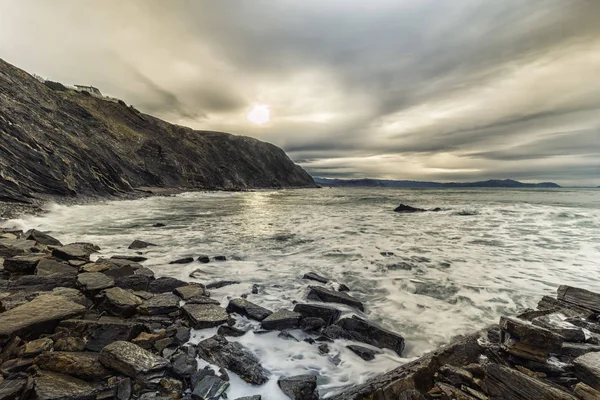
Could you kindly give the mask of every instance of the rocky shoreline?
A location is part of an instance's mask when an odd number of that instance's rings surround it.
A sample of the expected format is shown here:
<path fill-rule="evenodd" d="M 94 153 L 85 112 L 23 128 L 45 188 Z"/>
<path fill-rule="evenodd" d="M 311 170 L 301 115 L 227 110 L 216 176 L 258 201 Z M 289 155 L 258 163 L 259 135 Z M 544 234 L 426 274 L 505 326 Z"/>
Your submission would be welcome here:
<path fill-rule="evenodd" d="M 347 293 L 350 288 L 313 273 L 306 273 L 307 297 L 291 310 L 269 310 L 252 302 L 252 296 L 262 289 L 257 286 L 240 298 L 230 298 L 226 308 L 211 296 L 209 290 L 238 282 L 230 281 L 204 282 L 201 268 L 190 274 L 191 282 L 165 277 L 156 278 L 151 270 L 143 266 L 143 250 L 153 244 L 137 240 L 128 247 L 134 254 L 90 261 L 90 256 L 100 248 L 90 243 L 61 244 L 57 239 L 35 230 L 25 232 L 0 229 L 0 374 L 0 399 L 78 400 L 107 399 L 225 399 L 232 372 L 251 385 L 263 385 L 273 377 L 252 351 L 232 339 L 247 334 L 248 325 L 242 329 L 236 322 L 241 318 L 256 321 L 255 334 L 280 330 L 279 337 L 296 342 L 293 331 L 300 329 L 308 334 L 304 341 L 316 346 L 323 356 L 330 356 L 328 343 L 340 339 L 353 341 L 346 347 L 368 363 L 383 347 L 402 355 L 405 344 L 402 336 L 357 316 L 343 317 L 336 303 L 364 311 L 366 305 Z M 330 397 L 334 399 L 466 399 L 600 399 L 600 294 L 561 285 L 556 298 L 543 297 L 536 310 L 526 310 L 515 317 L 502 317 L 498 324 L 466 337 L 367 382 Z M 316 375 L 297 375 L 278 377 L 277 386 L 292 400 L 318 400 Z M 215 329 L 217 334 L 195 343 L 190 342 L 192 330 Z M 213 262 L 224 256 L 172 260 L 173 264 Z M 259 400 L 261 396 L 250 396 L 245 399 Z"/>

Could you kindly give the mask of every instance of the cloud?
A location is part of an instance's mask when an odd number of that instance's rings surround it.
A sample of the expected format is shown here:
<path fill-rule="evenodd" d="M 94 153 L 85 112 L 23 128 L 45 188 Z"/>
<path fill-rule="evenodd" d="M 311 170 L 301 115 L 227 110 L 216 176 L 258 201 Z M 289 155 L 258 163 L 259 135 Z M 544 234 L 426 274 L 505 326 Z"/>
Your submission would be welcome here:
<path fill-rule="evenodd" d="M 600 89 L 595 83 L 600 65 L 600 2 L 584 0 L 505 0 L 500 2 L 419 0 L 343 0 L 316 1 L 261 0 L 230 2 L 216 1 L 104 0 L 93 5 L 75 0 L 0 0 L 0 51 L 5 59 L 29 71 L 67 83 L 88 83 L 145 111 L 170 121 L 199 129 L 222 130 L 256 137 L 279 145 L 313 174 L 326 176 L 453 180 L 513 177 L 528 180 L 553 180 L 565 184 L 600 184 L 595 149 L 600 125 Z M 252 125 L 245 117 L 256 103 L 270 105 L 271 123 L 261 126 Z"/>

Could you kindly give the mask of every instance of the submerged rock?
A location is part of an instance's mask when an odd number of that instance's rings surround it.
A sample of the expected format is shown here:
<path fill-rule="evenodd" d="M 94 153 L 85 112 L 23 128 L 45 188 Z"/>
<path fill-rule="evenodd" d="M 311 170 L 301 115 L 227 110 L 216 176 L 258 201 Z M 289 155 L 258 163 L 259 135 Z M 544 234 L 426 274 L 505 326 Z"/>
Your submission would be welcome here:
<path fill-rule="evenodd" d="M 325 302 L 345 304 L 356 308 L 361 311 L 364 311 L 364 307 L 363 303 L 356 299 L 350 296 L 343 292 L 338 292 L 329 290 L 325 288 L 317 286 L 309 286 L 309 291 L 307 297 L 308 299 L 313 300 Z"/>
<path fill-rule="evenodd" d="M 278 385 L 285 394 L 292 400 L 318 400 L 318 395 L 316 391 L 317 383 L 317 377 L 313 375 L 296 375 L 298 376 L 282 377 L 277 381 Z"/>
<path fill-rule="evenodd" d="M 381 354 L 381 352 L 363 346 L 355 345 L 347 345 L 349 346 L 345 346 L 354 353 L 361 358 L 366 361 L 370 361 L 374 359 L 376 354 Z"/>
<path fill-rule="evenodd" d="M 268 371 L 263 368 L 259 360 L 242 345 L 240 343 L 227 341 L 224 337 L 218 335 L 199 342 L 197 348 L 199 356 L 206 361 L 227 369 L 237 374 L 246 382 L 257 385 L 261 385 L 267 382 L 269 377 Z"/>
<path fill-rule="evenodd" d="M 332 339 L 336 339 L 340 338 L 358 341 L 380 348 L 387 348 L 394 351 L 401 357 L 404 349 L 404 338 L 400 335 L 383 328 L 369 321 L 363 319 L 353 315 L 351 318 L 343 318 L 325 330 L 324 335 Z"/>
<path fill-rule="evenodd" d="M 128 249 L 144 249 L 148 247 L 154 246 L 158 246 L 152 243 L 140 240 L 134 240 L 128 247 Z"/>
<path fill-rule="evenodd" d="M 180 258 L 169 262 L 169 264 L 188 264 L 193 262 L 195 260 L 191 257 L 183 257 L 185 258 Z"/>
<path fill-rule="evenodd" d="M 206 288 L 209 289 L 216 289 L 221 288 L 225 286 L 237 284 L 239 284 L 242 282 L 235 280 L 223 280 L 221 281 L 212 282 L 207 284 L 206 283 Z"/>
<path fill-rule="evenodd" d="M 106 367 L 122 373 L 127 376 L 142 382 L 162 375 L 169 364 L 168 360 L 157 356 L 135 344 L 123 341 L 117 341 L 106 346 L 100 353 L 100 362 Z"/>
<path fill-rule="evenodd" d="M 246 334 L 246 331 L 230 326 L 226 325 L 222 325 L 218 327 L 217 333 L 218 335 L 225 336 L 240 337 Z"/>
<path fill-rule="evenodd" d="M 328 279 L 313 272 L 312 272 L 304 274 L 303 279 L 312 280 L 325 284 L 329 282 L 329 280 Z"/>
<path fill-rule="evenodd" d="M 195 329 L 202 329 L 215 327 L 227 322 L 229 316 L 225 309 L 217 305 L 211 304 L 186 304 L 181 308 L 187 316 L 190 322 L 190 325 Z"/>
<path fill-rule="evenodd" d="M 310 304 L 304 304 L 300 303 L 296 304 L 293 311 L 301 314 L 303 318 L 311 317 L 315 317 L 320 318 L 324 321 L 327 326 L 333 324 L 338 320 L 341 315 L 341 311 L 335 308 L 327 306 L 322 305 Z"/>
<path fill-rule="evenodd" d="M 262 320 L 261 327 L 266 330 L 274 330 L 297 329 L 300 323 L 301 314 L 291 311 L 285 309 L 281 309 L 276 312 L 269 315 L 269 316 Z"/>
<path fill-rule="evenodd" d="M 408 213 L 423 212 L 427 211 L 427 210 L 406 205 L 402 204 L 401 204 L 393 210 L 395 211 L 393 212 L 404 213 Z"/>
<path fill-rule="evenodd" d="M 270 315 L 272 314 L 272 311 L 257 305 L 246 300 L 241 298 L 233 298 L 229 303 L 226 309 L 227 313 L 236 313 L 258 321 L 262 321 Z"/>

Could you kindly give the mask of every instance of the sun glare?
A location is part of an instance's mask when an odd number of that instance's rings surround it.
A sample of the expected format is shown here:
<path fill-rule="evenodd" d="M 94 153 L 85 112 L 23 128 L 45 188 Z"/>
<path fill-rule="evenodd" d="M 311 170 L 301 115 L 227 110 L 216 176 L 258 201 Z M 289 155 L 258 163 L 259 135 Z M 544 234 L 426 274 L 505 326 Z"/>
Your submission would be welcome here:
<path fill-rule="evenodd" d="M 251 122 L 258 125 L 264 125 L 270 121 L 270 110 L 269 106 L 265 105 L 255 105 L 250 111 L 247 115 L 247 119 Z"/>

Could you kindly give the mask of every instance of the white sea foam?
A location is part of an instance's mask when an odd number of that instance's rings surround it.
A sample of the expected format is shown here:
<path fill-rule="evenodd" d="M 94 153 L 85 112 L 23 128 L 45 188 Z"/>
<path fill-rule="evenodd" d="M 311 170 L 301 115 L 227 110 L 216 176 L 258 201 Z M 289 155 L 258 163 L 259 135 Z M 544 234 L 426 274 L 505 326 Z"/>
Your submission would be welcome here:
<path fill-rule="evenodd" d="M 359 314 L 405 336 L 406 349 L 402 359 L 389 350 L 366 363 L 338 341 L 330 345 L 332 356 L 321 355 L 316 345 L 277 338 L 277 333 L 246 335 L 237 339 L 257 355 L 274 378 L 262 387 L 254 389 L 233 375 L 228 398 L 259 393 L 270 399 L 285 398 L 276 385 L 276 376 L 309 373 L 319 375 L 319 391 L 324 396 L 393 368 L 444 343 L 456 335 L 475 330 L 526 307 L 534 307 L 542 295 L 553 294 L 559 284 L 571 284 L 600 292 L 600 190 L 437 190 L 335 189 L 240 193 L 188 193 L 176 196 L 74 206 L 50 205 L 48 214 L 9 221 L 3 225 L 49 230 L 63 242 L 88 241 L 102 246 L 101 256 L 134 253 L 126 248 L 133 239 L 147 240 L 160 246 L 142 251 L 149 260 L 144 263 L 158 274 L 189 280 L 188 274 L 196 269 L 202 270 L 200 282 L 237 279 L 242 283 L 213 290 L 211 295 L 226 305 L 229 298 L 249 293 L 249 300 L 270 309 L 293 308 L 293 302 L 303 300 L 310 282 L 300 278 L 311 270 L 352 288 L 350 294 L 365 302 L 367 312 Z M 168 262 L 177 258 L 202 254 L 227 256 L 228 261 L 169 266 Z M 441 207 L 443 212 L 403 215 L 390 212 L 400 203 L 426 208 Z M 193 342 L 214 334 L 215 330 L 194 333 Z M 250 294 L 253 283 L 260 285 L 259 295 Z M 339 307 L 348 315 L 357 312 L 349 307 Z M 158 221 L 167 225 L 160 228 L 150 227 Z M 337 366 L 331 359 L 336 353 L 340 360 Z M 250 324 L 249 320 L 239 319 L 238 325 Z M 301 340 L 304 334 L 297 330 L 293 334 Z"/>

